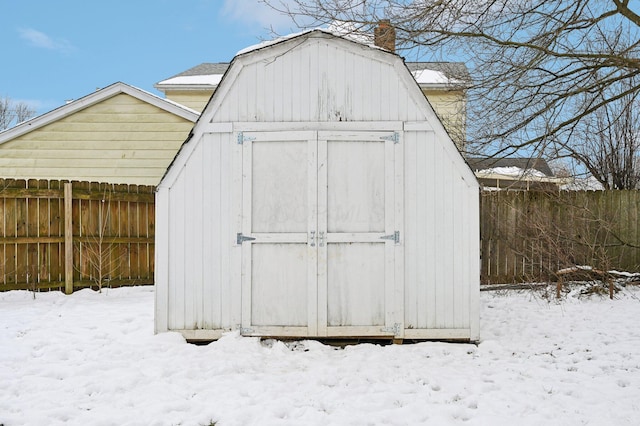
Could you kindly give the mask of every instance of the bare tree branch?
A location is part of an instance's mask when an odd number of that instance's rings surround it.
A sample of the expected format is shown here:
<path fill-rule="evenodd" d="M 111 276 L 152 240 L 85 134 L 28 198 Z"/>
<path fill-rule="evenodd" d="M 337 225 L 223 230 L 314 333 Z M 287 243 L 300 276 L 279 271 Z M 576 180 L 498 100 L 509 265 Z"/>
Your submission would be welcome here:
<path fill-rule="evenodd" d="M 380 19 L 390 19 L 396 30 L 399 53 L 409 55 L 412 59 L 437 60 L 443 57 L 468 63 L 474 82 L 468 92 L 468 134 L 473 137 L 466 145 L 474 154 L 495 155 L 514 153 L 532 154 L 558 152 L 583 142 L 574 138 L 584 136 L 583 131 L 575 131 L 612 104 L 619 104 L 634 93 L 640 92 L 640 16 L 635 8 L 640 6 L 627 0 L 575 0 L 570 2 L 559 0 L 264 0 L 271 6 L 290 16 L 296 22 L 305 27 L 325 25 L 338 21 L 350 23 L 356 30 L 371 33 Z"/>
<path fill-rule="evenodd" d="M 13 101 L 9 96 L 0 97 L 0 131 L 1 131 L 35 116 L 36 110 L 25 102 L 19 102 Z"/>

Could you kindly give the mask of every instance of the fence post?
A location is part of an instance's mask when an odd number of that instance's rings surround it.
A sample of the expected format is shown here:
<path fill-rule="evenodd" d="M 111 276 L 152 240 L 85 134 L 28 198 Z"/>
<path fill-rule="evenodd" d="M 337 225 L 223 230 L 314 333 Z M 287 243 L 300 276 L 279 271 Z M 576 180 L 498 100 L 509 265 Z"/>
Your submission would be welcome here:
<path fill-rule="evenodd" d="M 70 295 L 73 291 L 73 229 L 72 206 L 72 183 L 66 182 L 64 185 L 64 212 L 65 216 L 64 229 L 65 265 L 65 293 Z"/>

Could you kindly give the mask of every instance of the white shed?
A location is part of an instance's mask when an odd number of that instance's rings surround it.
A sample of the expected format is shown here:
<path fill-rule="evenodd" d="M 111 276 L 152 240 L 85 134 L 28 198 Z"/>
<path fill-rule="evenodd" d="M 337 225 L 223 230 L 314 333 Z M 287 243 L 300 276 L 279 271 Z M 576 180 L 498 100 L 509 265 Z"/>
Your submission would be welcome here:
<path fill-rule="evenodd" d="M 212 340 L 233 329 L 246 336 L 412 339 L 449 339 L 474 341 L 479 339 L 479 188 L 476 178 L 454 145 L 400 56 L 322 31 L 313 30 L 238 54 L 158 187 L 156 198 L 156 332 L 179 331 L 189 340 Z"/>

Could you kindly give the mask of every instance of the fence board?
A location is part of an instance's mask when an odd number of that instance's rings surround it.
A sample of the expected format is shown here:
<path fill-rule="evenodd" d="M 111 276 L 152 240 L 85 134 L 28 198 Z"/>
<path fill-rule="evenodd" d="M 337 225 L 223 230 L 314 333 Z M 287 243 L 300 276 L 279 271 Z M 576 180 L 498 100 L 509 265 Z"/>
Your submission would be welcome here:
<path fill-rule="evenodd" d="M 602 269 L 616 269 L 634 272 L 640 270 L 640 233 L 637 228 L 640 209 L 640 191 L 543 192 L 523 191 L 483 192 L 481 199 L 481 282 L 487 283 L 553 280 L 553 271 L 573 264 L 587 264 Z M 91 247 L 100 247 L 104 253 L 109 250 L 109 263 L 113 265 L 108 274 L 110 286 L 153 283 L 155 221 L 154 188 L 149 186 L 109 185 L 74 181 L 71 207 L 73 275 L 74 287 L 96 286 L 97 271 Z M 65 217 L 63 181 L 32 181 L 0 179 L 0 291 L 15 289 L 59 289 L 65 286 Z M 101 227 L 101 220 L 106 220 L 106 227 Z"/>
<path fill-rule="evenodd" d="M 98 277 L 103 276 L 103 285 L 115 286 L 153 283 L 153 264 L 148 257 L 153 254 L 154 238 L 154 218 L 147 216 L 154 214 L 154 187 L 147 186 L 102 184 L 85 182 L 72 182 L 71 210 L 72 234 L 70 246 L 71 250 L 73 287 L 98 287 Z M 64 181 L 0 179 L 0 291 L 16 289 L 30 289 L 35 290 L 62 289 L 65 285 L 65 222 Z M 130 267 L 132 256 L 135 269 Z"/>
<path fill-rule="evenodd" d="M 481 193 L 481 245 L 482 249 L 481 280 L 483 284 L 553 280 L 557 269 L 578 265 L 587 265 L 603 270 L 617 269 L 632 272 L 640 271 L 640 234 L 637 228 L 640 209 L 640 191 L 580 191 L 564 192 L 501 191 Z"/>

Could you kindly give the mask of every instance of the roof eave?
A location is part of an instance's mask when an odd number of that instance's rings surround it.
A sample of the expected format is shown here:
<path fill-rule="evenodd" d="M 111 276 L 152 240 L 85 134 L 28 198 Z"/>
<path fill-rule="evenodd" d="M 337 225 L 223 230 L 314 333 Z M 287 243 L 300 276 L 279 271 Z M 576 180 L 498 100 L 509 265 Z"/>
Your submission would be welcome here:
<path fill-rule="evenodd" d="M 192 122 L 196 122 L 199 116 L 198 112 L 188 108 L 161 98 L 143 90 L 121 82 L 116 82 L 102 89 L 96 91 L 74 101 L 54 109 L 48 112 L 23 122 L 0 133 L 0 144 L 7 142 L 32 131 L 45 126 L 105 100 L 122 93 L 127 94 Z"/>
<path fill-rule="evenodd" d="M 219 85 L 217 84 L 161 84 L 160 83 L 153 85 L 156 89 L 164 92 L 168 90 L 170 91 L 173 90 L 198 91 L 196 90 L 214 90 Z"/>
<path fill-rule="evenodd" d="M 465 90 L 469 87 L 463 84 L 449 83 L 418 83 L 421 89 L 444 90 L 450 91 L 459 90 Z"/>

